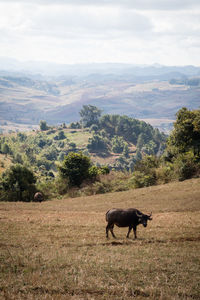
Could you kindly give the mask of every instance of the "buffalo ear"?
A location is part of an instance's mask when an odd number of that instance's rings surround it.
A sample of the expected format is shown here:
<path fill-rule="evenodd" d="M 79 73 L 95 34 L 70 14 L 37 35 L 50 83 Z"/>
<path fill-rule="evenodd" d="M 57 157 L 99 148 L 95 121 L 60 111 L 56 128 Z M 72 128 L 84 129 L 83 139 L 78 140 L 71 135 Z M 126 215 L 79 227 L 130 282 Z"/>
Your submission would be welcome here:
<path fill-rule="evenodd" d="M 150 220 L 154 220 L 150 217 L 148 219 Z"/>

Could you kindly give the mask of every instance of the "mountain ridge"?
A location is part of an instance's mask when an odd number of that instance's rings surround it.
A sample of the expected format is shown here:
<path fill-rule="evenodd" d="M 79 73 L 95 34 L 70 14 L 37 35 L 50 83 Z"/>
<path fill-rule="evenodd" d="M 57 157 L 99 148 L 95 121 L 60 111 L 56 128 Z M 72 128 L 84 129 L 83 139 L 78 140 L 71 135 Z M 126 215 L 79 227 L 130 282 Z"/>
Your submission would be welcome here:
<path fill-rule="evenodd" d="M 184 106 L 190 109 L 195 109 L 199 107 L 200 86 L 190 86 L 184 83 L 187 78 L 200 77 L 200 68 L 192 66 L 181 67 L 149 66 L 137 66 L 122 64 L 89 64 L 84 65 L 71 65 L 65 72 L 65 74 L 57 73 L 53 77 L 49 72 L 48 76 L 43 74 L 26 72 L 22 73 L 9 70 L 0 71 L 0 121 L 1 127 L 4 131 L 7 123 L 12 124 L 13 130 L 16 124 L 25 124 L 30 126 L 37 125 L 40 120 L 45 120 L 50 124 L 70 123 L 79 120 L 79 112 L 82 106 L 90 104 L 97 106 L 102 109 L 104 113 L 127 115 L 131 117 L 145 120 L 146 119 L 155 126 L 162 130 L 166 131 L 170 129 L 176 113 L 180 108 Z M 176 82 L 172 85 L 170 81 Z M 162 123 L 165 118 L 166 122 Z"/>

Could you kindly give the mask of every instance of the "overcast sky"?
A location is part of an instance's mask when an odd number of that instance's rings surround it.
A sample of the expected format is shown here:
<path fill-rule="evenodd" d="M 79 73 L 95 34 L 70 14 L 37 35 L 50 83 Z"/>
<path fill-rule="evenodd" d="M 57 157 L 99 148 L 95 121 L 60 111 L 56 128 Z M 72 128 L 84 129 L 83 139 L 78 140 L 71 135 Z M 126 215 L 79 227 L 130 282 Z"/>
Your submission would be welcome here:
<path fill-rule="evenodd" d="M 200 66 L 200 0 L 0 0 L 0 56 L 15 58 L 21 60 L 29 60 L 46 61 L 62 63 L 115 62 L 139 64 L 150 64 L 157 63 L 167 65 L 195 65 Z"/>

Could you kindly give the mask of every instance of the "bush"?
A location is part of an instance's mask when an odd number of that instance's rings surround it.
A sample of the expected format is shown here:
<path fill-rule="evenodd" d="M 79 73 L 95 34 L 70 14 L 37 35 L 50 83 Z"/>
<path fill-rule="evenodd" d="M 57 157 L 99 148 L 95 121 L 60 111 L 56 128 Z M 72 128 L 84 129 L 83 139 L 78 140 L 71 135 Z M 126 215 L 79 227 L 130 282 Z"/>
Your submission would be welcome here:
<path fill-rule="evenodd" d="M 66 138 L 66 137 L 63 130 L 59 131 L 58 133 L 54 138 L 54 140 L 62 140 Z"/>
<path fill-rule="evenodd" d="M 179 181 L 183 181 L 183 180 L 191 178 L 197 173 L 198 169 L 198 165 L 196 161 L 195 157 L 192 152 L 187 152 L 189 153 L 181 154 L 174 160 L 174 172 Z"/>
<path fill-rule="evenodd" d="M 93 137 L 88 139 L 88 143 L 87 147 L 90 152 L 107 152 L 108 148 L 107 147 L 107 140 L 101 136 L 96 134 Z"/>
<path fill-rule="evenodd" d="M 108 166 L 101 166 L 99 170 L 99 173 L 102 175 L 109 174 L 110 172 L 110 170 Z"/>
<path fill-rule="evenodd" d="M 64 159 L 63 163 L 59 168 L 60 174 L 62 178 L 68 178 L 70 187 L 71 186 L 80 186 L 82 182 L 90 177 L 89 174 L 89 168 L 90 168 L 92 164 L 91 163 L 90 158 L 82 154 L 81 152 L 79 153 L 70 152 Z"/>
<path fill-rule="evenodd" d="M 99 168 L 98 167 L 93 165 L 93 167 L 92 165 L 89 169 L 89 179 L 93 181 L 96 181 L 97 177 L 99 174 Z"/>
<path fill-rule="evenodd" d="M 130 184 L 133 185 L 134 188 L 139 188 L 151 186 L 156 184 L 156 175 L 155 171 L 150 172 L 152 173 L 146 174 L 144 173 L 139 171 L 135 171 L 130 181 Z"/>
<path fill-rule="evenodd" d="M 70 122 L 69 128 L 74 129 L 81 129 L 81 126 L 79 122 L 74 123 L 76 122 L 72 122 L 71 124 Z"/>
<path fill-rule="evenodd" d="M 19 164 L 12 166 L 8 169 L 2 174 L 1 187 L 1 200 L 6 201 L 24 201 L 28 202 L 32 200 L 33 200 L 34 193 L 36 192 L 36 185 L 35 187 L 36 180 L 35 176 L 32 171 L 27 168 L 26 167 Z"/>
<path fill-rule="evenodd" d="M 7 143 L 6 143 L 2 145 L 1 148 L 1 153 L 6 154 L 4 155 L 10 154 L 11 151 L 9 145 L 8 147 Z"/>
<path fill-rule="evenodd" d="M 126 144 L 123 138 L 118 136 L 116 136 L 111 140 L 112 146 L 112 151 L 115 153 L 122 153 Z"/>
<path fill-rule="evenodd" d="M 96 182 L 92 184 L 87 186 L 82 189 L 82 193 L 87 196 L 98 194 L 102 194 L 107 193 L 112 191 L 112 187 L 110 183 L 106 182 Z"/>
<path fill-rule="evenodd" d="M 174 179 L 174 175 L 173 166 L 170 164 L 162 166 L 156 170 L 156 175 L 158 183 L 158 184 L 167 183 L 173 180 Z"/>
<path fill-rule="evenodd" d="M 58 178 L 50 180 L 45 180 L 41 182 L 37 185 L 38 190 L 39 190 L 45 195 L 45 199 L 51 198 L 54 197 L 58 197 L 58 195 L 63 195 L 67 193 L 69 189 L 69 183 L 67 179 L 64 179 L 60 177 L 58 177 Z"/>

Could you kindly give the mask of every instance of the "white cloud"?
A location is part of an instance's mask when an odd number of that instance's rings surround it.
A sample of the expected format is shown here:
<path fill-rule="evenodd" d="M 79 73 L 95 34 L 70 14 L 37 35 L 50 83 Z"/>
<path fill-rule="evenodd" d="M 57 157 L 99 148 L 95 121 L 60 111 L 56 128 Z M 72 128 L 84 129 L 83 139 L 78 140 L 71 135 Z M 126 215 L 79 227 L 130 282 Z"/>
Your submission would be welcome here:
<path fill-rule="evenodd" d="M 40 10 L 38 14 L 33 17 L 34 22 L 33 23 L 32 30 L 37 32 L 38 34 L 59 35 L 63 37 L 76 38 L 90 37 L 105 38 L 114 38 L 120 35 L 127 35 L 131 34 L 139 35 L 151 30 L 152 26 L 148 18 L 135 12 L 135 11 L 106 8 L 99 8 L 97 11 L 94 7 L 90 8 L 82 8 L 78 10 L 73 7 L 69 6 L 67 7 L 63 7 L 61 11 L 59 7 L 53 7 L 48 9 L 48 14 L 45 9 Z"/>
<path fill-rule="evenodd" d="M 192 8 L 196 7 L 200 7 L 200 3 L 199 0 L 133 0 L 78 0 L 29 0 L 28 3 L 40 4 L 47 5 L 56 5 L 56 4 L 60 5 L 89 6 L 118 6 L 131 8 L 135 9 L 160 10 L 179 10 Z M 27 5 L 27 0 L 0 0 L 0 3 L 26 3 Z"/>
<path fill-rule="evenodd" d="M 200 1 L 194 0 L 125 0 L 109 0 L 105 1 L 75 0 L 71 1 L 65 0 L 38 0 L 22 1 L 8 0 L 4 1 L 0 0 L 0 56 L 9 56 L 27 60 L 45 60 L 61 62 L 101 62 L 106 61 L 115 62 L 148 63 L 157 62 L 163 64 L 200 64 L 199 49 L 200 21 Z"/>

